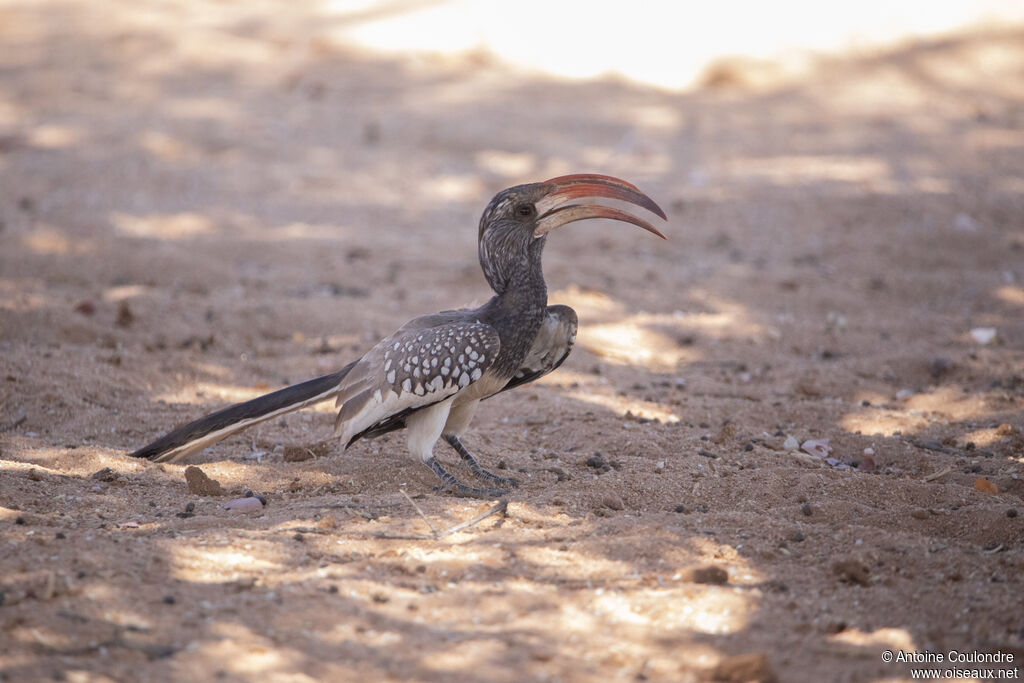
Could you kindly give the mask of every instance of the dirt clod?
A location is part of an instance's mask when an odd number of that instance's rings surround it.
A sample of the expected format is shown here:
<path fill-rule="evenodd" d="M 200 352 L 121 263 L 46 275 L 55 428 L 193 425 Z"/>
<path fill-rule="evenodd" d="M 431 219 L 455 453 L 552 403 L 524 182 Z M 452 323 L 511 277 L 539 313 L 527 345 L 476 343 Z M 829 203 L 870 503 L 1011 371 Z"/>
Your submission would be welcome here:
<path fill-rule="evenodd" d="M 207 475 L 199 467 L 193 466 L 188 466 L 185 471 L 184 475 L 190 492 L 196 495 L 209 496 L 222 496 L 226 494 L 218 481 L 212 479 Z"/>
<path fill-rule="evenodd" d="M 832 571 L 838 580 L 844 583 L 860 585 L 865 586 L 869 585 L 870 580 L 868 567 L 861 562 L 856 560 L 843 560 L 834 562 L 832 566 Z"/>
<path fill-rule="evenodd" d="M 326 457 L 330 452 L 330 446 L 328 442 L 323 442 L 308 446 L 303 446 L 289 445 L 284 447 L 283 458 L 285 462 L 299 462 Z"/>
<path fill-rule="evenodd" d="M 107 482 L 111 482 L 116 480 L 119 478 L 119 474 L 107 466 L 91 475 L 91 479 Z"/>
<path fill-rule="evenodd" d="M 128 328 L 134 323 L 135 317 L 127 301 L 122 300 L 119 304 L 115 321 L 116 325 L 123 328 Z"/>
<path fill-rule="evenodd" d="M 605 495 L 600 502 L 603 506 L 612 510 L 619 511 L 624 509 L 624 503 L 620 496 L 614 493 Z"/>
<path fill-rule="evenodd" d="M 681 573 L 681 580 L 691 583 L 715 585 L 725 585 L 728 581 L 728 571 L 721 567 L 716 565 L 707 565 L 705 566 L 685 569 Z"/>
<path fill-rule="evenodd" d="M 973 488 L 980 492 L 992 495 L 997 495 L 999 492 L 997 485 L 983 477 L 977 477 L 973 483 Z"/>
<path fill-rule="evenodd" d="M 770 665 L 767 655 L 760 653 L 748 653 L 724 658 L 714 668 L 712 672 L 712 681 L 724 683 L 774 683 L 778 680 Z"/>

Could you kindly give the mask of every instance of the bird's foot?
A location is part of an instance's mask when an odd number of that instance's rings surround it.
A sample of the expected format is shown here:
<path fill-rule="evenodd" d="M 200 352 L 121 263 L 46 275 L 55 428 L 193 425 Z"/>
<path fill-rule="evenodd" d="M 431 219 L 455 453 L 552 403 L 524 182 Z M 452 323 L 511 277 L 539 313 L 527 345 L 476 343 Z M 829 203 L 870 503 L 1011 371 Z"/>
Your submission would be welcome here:
<path fill-rule="evenodd" d="M 465 497 L 487 499 L 499 498 L 508 494 L 508 490 L 500 489 L 477 488 L 466 485 L 459 481 L 433 458 L 425 462 L 442 482 L 435 490 L 440 491 L 449 491 L 460 497 Z"/>
<path fill-rule="evenodd" d="M 493 484 L 500 486 L 515 488 L 519 487 L 519 481 L 511 477 L 504 477 L 496 474 L 478 465 L 474 468 L 471 463 L 471 468 L 476 476 Z"/>
<path fill-rule="evenodd" d="M 497 485 L 515 488 L 519 486 L 518 480 L 510 477 L 505 477 L 497 475 L 482 467 L 479 462 L 465 447 L 457 436 L 453 435 L 445 435 L 445 439 L 449 444 L 469 466 L 477 477 Z"/>

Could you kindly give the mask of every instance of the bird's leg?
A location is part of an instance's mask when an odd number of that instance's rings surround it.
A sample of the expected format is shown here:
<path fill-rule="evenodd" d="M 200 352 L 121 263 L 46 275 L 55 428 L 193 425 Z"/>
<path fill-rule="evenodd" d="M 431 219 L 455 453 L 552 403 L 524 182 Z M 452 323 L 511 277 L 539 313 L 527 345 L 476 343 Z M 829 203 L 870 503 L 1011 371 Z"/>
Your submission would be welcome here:
<path fill-rule="evenodd" d="M 460 497 L 467 497 L 489 499 L 507 495 L 508 491 L 501 489 L 488 489 L 471 487 L 464 484 L 459 481 L 438 462 L 435 458 L 432 457 L 424 462 L 440 479 L 442 483 L 439 490 L 450 490 Z"/>
<path fill-rule="evenodd" d="M 447 434 L 443 436 L 448 443 L 470 467 L 477 476 L 483 479 L 501 486 L 505 486 L 518 487 L 519 483 L 516 479 L 508 477 L 503 477 L 495 474 L 482 467 L 478 461 L 465 447 L 457 436 L 453 434 Z"/>

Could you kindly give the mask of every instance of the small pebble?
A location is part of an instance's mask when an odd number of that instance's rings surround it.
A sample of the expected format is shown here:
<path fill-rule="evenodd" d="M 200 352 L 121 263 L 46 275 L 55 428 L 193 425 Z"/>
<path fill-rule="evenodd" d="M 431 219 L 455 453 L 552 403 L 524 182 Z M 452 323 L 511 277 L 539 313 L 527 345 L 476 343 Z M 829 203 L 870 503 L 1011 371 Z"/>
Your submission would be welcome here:
<path fill-rule="evenodd" d="M 974 480 L 973 487 L 977 491 L 992 495 L 1000 494 L 997 485 L 983 477 L 979 477 Z"/>
<path fill-rule="evenodd" d="M 558 483 L 559 482 L 571 479 L 571 476 L 566 473 L 562 468 L 555 466 L 551 466 L 553 467 L 548 467 L 546 471 L 550 472 L 556 475 Z"/>
<path fill-rule="evenodd" d="M 681 580 L 691 583 L 714 585 L 725 585 L 728 581 L 728 572 L 721 567 L 714 565 L 709 565 L 705 566 L 692 568 L 680 572 Z"/>
<path fill-rule="evenodd" d="M 256 493 L 251 490 L 246 490 L 242 497 L 245 498 L 257 498 L 265 507 L 268 503 L 268 499 L 264 496 Z M 357 500 L 353 502 L 358 502 Z"/>
<path fill-rule="evenodd" d="M 109 467 L 105 467 L 91 475 L 91 478 L 95 480 L 108 482 L 115 481 L 119 477 L 118 473 L 114 471 Z"/>
<path fill-rule="evenodd" d="M 799 441 L 795 437 L 791 436 L 787 436 L 783 443 L 783 450 L 798 450 L 800 446 Z"/>
<path fill-rule="evenodd" d="M 135 319 L 135 317 L 127 301 L 123 300 L 119 303 L 116 320 L 115 321 L 117 326 L 126 328 L 131 326 Z"/>
<path fill-rule="evenodd" d="M 1018 512 L 1015 508 L 1011 508 L 1006 511 L 1006 517 L 1011 518 L 1015 518 L 1018 516 Z"/>
<path fill-rule="evenodd" d="M 263 510 L 264 505 L 259 498 L 253 497 L 247 497 L 230 501 L 223 506 L 225 510 L 240 512 L 251 512 Z"/>
<path fill-rule="evenodd" d="M 809 503 L 804 503 L 801 507 L 801 511 L 804 516 L 812 516 L 813 512 L 813 509 Z"/>
<path fill-rule="evenodd" d="M 618 511 L 624 509 L 624 504 L 621 498 L 615 494 L 608 494 L 602 498 L 602 505 L 610 509 Z"/>
<path fill-rule="evenodd" d="M 824 439 L 808 440 L 803 443 L 800 448 L 805 452 L 811 455 L 822 458 L 827 458 L 830 451 L 832 450 L 829 444 L 829 439 Z"/>
<path fill-rule="evenodd" d="M 978 345 L 988 345 L 997 338 L 997 329 L 992 327 L 978 327 L 970 330 L 970 336 Z"/>

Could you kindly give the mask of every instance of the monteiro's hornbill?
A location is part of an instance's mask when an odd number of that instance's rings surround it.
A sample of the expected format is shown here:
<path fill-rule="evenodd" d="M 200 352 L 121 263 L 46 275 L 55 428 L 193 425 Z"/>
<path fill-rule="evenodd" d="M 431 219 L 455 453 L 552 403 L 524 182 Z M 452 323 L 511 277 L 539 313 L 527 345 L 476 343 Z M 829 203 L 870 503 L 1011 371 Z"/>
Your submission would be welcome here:
<path fill-rule="evenodd" d="M 466 430 L 480 400 L 534 380 L 556 369 L 568 357 L 575 339 L 578 317 L 569 306 L 547 306 L 547 291 L 540 264 L 547 233 L 570 222 L 593 218 L 606 218 L 631 223 L 664 238 L 660 232 L 646 221 L 612 206 L 569 203 L 582 198 L 611 198 L 643 207 L 666 220 L 665 214 L 654 201 L 626 181 L 604 175 L 578 174 L 510 188 L 497 194 L 484 211 L 479 225 L 478 250 L 482 270 L 495 295 L 480 308 L 455 310 L 415 318 L 341 370 L 224 409 L 176 429 L 130 455 L 165 462 L 199 451 L 249 426 L 334 397 L 339 408 L 334 430 L 346 447 L 362 437 L 372 437 L 405 427 L 409 449 L 441 479 L 442 487 L 467 496 L 504 495 L 505 490 L 472 488 L 459 482 L 433 458 L 433 446 L 442 435 L 479 477 L 496 486 L 515 486 L 517 481 L 487 472 L 463 445 L 459 437 Z"/>

